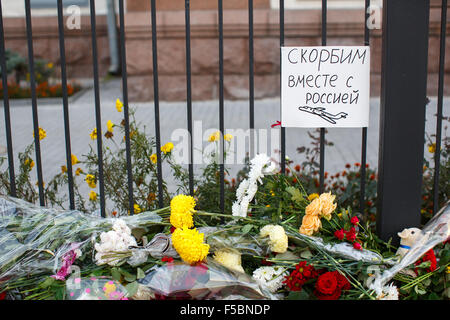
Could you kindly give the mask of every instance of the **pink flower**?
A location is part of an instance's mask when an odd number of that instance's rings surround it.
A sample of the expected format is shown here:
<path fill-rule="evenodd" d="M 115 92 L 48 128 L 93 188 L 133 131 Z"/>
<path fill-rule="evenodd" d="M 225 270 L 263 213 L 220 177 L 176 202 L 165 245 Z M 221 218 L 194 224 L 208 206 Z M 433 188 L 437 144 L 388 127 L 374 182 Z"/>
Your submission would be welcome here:
<path fill-rule="evenodd" d="M 68 252 L 63 256 L 63 263 L 60 269 L 57 273 L 58 274 L 54 275 L 50 276 L 57 280 L 64 281 L 66 280 L 66 278 L 70 273 L 72 264 L 73 264 L 76 258 L 76 254 L 75 254 L 74 250 L 72 250 Z"/>

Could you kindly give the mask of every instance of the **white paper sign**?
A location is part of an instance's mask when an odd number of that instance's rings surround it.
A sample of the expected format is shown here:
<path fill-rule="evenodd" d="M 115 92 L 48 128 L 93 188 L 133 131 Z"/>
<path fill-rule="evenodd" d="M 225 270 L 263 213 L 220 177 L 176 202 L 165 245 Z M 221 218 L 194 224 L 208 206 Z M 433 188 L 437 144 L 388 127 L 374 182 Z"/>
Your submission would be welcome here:
<path fill-rule="evenodd" d="M 281 47 L 282 60 L 281 103 L 281 121 L 283 127 L 300 127 L 309 128 L 332 127 L 367 127 L 369 122 L 370 82 L 370 48 L 366 46 L 325 46 L 321 47 Z"/>

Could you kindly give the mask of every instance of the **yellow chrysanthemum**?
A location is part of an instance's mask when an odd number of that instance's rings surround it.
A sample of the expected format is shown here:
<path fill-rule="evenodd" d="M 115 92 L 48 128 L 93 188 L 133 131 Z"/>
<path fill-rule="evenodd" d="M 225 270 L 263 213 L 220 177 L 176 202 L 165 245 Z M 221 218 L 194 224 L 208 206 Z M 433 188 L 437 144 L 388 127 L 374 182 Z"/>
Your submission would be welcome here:
<path fill-rule="evenodd" d="M 46 136 L 46 131 L 40 127 L 39 128 L 39 140 L 43 140 Z M 33 133 L 33 137 L 35 137 L 34 132 Z"/>
<path fill-rule="evenodd" d="M 136 214 L 142 212 L 142 211 L 141 207 L 137 204 L 134 204 L 134 213 Z"/>
<path fill-rule="evenodd" d="M 236 271 L 241 273 L 245 273 L 245 272 L 241 264 L 241 255 L 238 251 L 226 249 L 220 249 L 214 253 L 214 260 L 218 262 L 218 263 L 231 270 Z"/>
<path fill-rule="evenodd" d="M 75 172 L 75 175 L 78 176 L 83 172 L 81 168 L 77 168 Z"/>
<path fill-rule="evenodd" d="M 35 164 L 33 160 L 29 158 L 24 161 L 24 165 L 29 167 L 31 169 L 33 168 Z"/>
<path fill-rule="evenodd" d="M 97 138 L 97 128 L 94 128 L 90 135 L 90 136 L 92 140 L 96 140 Z"/>
<path fill-rule="evenodd" d="M 120 100 L 121 99 L 117 99 L 116 102 L 116 108 L 118 112 L 122 112 L 123 104 Z"/>
<path fill-rule="evenodd" d="M 108 120 L 107 123 L 107 131 L 111 133 L 113 132 L 114 123 L 110 120 Z"/>
<path fill-rule="evenodd" d="M 210 142 L 214 142 L 219 140 L 220 138 L 220 131 L 217 131 L 215 132 L 209 136 L 208 141 Z"/>
<path fill-rule="evenodd" d="M 165 154 L 169 153 L 170 152 L 171 152 L 174 147 L 173 143 L 170 142 L 161 147 L 161 151 Z"/>
<path fill-rule="evenodd" d="M 53 63 L 49 62 L 47 65 L 47 68 L 52 69 L 53 67 Z"/>
<path fill-rule="evenodd" d="M 229 142 L 230 141 L 232 140 L 233 136 L 234 135 L 229 134 L 225 134 L 224 137 L 225 140 Z"/>
<path fill-rule="evenodd" d="M 156 154 L 152 154 L 150 157 L 151 162 L 155 164 L 157 163 L 157 155 Z"/>
<path fill-rule="evenodd" d="M 79 164 L 79 162 L 76 156 L 72 154 L 71 157 L 71 159 L 72 165 L 76 165 L 78 162 Z"/>
<path fill-rule="evenodd" d="M 91 174 L 87 174 L 85 180 L 89 186 L 89 187 L 94 188 L 96 188 L 96 181 L 95 176 Z"/>
<path fill-rule="evenodd" d="M 66 173 L 68 170 L 66 166 L 64 165 L 61 166 L 61 171 L 62 173 Z"/>
<path fill-rule="evenodd" d="M 309 201 L 313 201 L 314 199 L 319 198 L 319 194 L 315 193 L 313 193 L 309 195 L 308 198 Z"/>
<path fill-rule="evenodd" d="M 260 231 L 260 236 L 265 237 L 269 236 L 269 244 L 271 252 L 283 253 L 287 251 L 288 243 L 288 238 L 283 227 L 279 225 L 265 225 Z"/>
<path fill-rule="evenodd" d="M 204 260 L 208 254 L 210 246 L 204 243 L 204 233 L 199 233 L 196 229 L 180 228 L 176 228 L 172 235 L 172 240 L 173 246 L 180 256 L 185 263 L 193 264 Z"/>
<path fill-rule="evenodd" d="M 171 210 L 170 221 L 172 225 L 176 228 L 184 228 L 182 227 L 191 228 L 194 226 L 193 219 L 193 213 L 195 213 L 194 208 L 196 204 L 195 199 L 191 196 L 181 195 L 177 195 L 172 199 L 170 204 Z"/>
<path fill-rule="evenodd" d="M 96 201 L 97 199 L 97 193 L 95 191 L 91 190 L 89 194 L 89 200 L 92 201 Z"/>

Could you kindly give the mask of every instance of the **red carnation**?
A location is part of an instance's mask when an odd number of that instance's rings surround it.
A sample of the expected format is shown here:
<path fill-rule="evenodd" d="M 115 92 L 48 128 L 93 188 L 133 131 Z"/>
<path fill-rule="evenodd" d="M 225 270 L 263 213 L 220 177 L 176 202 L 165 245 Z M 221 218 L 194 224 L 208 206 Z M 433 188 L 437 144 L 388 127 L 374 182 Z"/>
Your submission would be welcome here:
<path fill-rule="evenodd" d="M 303 284 L 308 280 L 317 277 L 317 272 L 313 266 L 307 265 L 307 261 L 302 261 L 296 265 L 296 269 L 292 271 L 290 275 L 286 276 L 283 282 L 291 291 L 301 291 Z"/>
<path fill-rule="evenodd" d="M 335 237 L 340 240 L 343 240 L 345 235 L 344 233 L 344 229 L 341 229 L 336 231 L 335 230 L 334 235 Z"/>
<path fill-rule="evenodd" d="M 354 216 L 355 217 L 352 217 L 350 221 L 352 223 L 350 224 L 356 225 L 358 224 L 360 220 L 359 221 L 358 217 Z"/>
<path fill-rule="evenodd" d="M 422 258 L 423 259 L 419 259 L 415 264 L 417 266 L 424 262 L 430 261 L 430 266 L 427 270 L 427 272 L 432 272 L 436 270 L 437 266 L 437 261 L 433 249 L 430 249 L 430 250 L 426 252 Z M 417 267 L 415 270 L 416 274 L 418 271 Z"/>
<path fill-rule="evenodd" d="M 354 227 L 351 227 L 349 231 L 347 233 L 346 231 L 346 236 L 347 240 L 351 241 L 349 242 L 354 242 L 356 239 L 356 232 Z"/>
<path fill-rule="evenodd" d="M 173 262 L 174 259 L 171 257 L 164 256 L 161 260 L 162 262 L 166 262 L 170 263 Z"/>
<path fill-rule="evenodd" d="M 362 250 L 362 247 L 360 243 L 358 242 L 354 242 L 353 244 L 353 248 L 358 250 Z"/>

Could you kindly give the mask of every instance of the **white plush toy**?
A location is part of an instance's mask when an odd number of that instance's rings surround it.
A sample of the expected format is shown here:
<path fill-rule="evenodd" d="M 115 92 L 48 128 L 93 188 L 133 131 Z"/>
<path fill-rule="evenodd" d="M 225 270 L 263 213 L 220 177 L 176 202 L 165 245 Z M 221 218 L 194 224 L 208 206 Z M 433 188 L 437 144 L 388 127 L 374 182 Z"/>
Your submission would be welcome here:
<path fill-rule="evenodd" d="M 420 240 L 422 236 L 422 232 L 420 229 L 416 228 L 409 228 L 402 230 L 404 231 L 397 233 L 400 238 L 400 245 L 398 249 L 396 254 L 400 256 L 400 258 L 404 258 L 403 257 L 408 251 L 416 241 Z"/>

